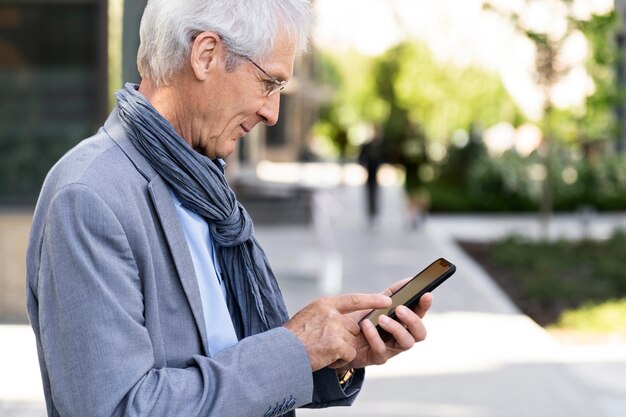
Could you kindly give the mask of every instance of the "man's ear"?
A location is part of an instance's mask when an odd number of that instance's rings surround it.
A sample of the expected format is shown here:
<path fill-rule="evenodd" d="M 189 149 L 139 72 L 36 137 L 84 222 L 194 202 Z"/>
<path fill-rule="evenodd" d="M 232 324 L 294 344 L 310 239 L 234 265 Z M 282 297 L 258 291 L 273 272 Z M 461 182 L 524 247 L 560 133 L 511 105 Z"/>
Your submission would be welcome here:
<path fill-rule="evenodd" d="M 206 80 L 211 69 L 217 62 L 220 40 L 219 35 L 213 32 L 201 32 L 195 39 L 192 46 L 190 56 L 190 62 L 192 70 L 196 78 L 201 81 Z"/>

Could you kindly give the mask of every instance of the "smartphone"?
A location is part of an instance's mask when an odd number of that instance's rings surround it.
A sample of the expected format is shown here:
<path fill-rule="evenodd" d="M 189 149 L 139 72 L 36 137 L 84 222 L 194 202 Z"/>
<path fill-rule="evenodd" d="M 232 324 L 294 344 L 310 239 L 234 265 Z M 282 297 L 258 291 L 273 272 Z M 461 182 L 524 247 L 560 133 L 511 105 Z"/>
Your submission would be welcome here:
<path fill-rule="evenodd" d="M 392 336 L 378 325 L 378 318 L 383 314 L 388 316 L 393 319 L 396 319 L 395 310 L 399 305 L 404 305 L 413 310 L 417 305 L 422 295 L 432 291 L 457 271 L 455 265 L 443 258 L 439 258 L 419 273 L 393 294 L 391 295 L 392 303 L 391 307 L 374 310 L 361 320 L 369 319 L 376 327 L 379 333 L 384 340 Z"/>

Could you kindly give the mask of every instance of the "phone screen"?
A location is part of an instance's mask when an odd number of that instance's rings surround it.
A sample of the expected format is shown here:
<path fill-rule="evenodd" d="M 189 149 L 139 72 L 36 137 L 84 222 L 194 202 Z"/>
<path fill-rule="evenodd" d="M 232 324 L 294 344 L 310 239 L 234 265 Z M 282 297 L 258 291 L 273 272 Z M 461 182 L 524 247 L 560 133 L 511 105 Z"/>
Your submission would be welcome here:
<path fill-rule="evenodd" d="M 405 305 L 412 309 L 416 306 L 421 296 L 425 293 L 433 290 L 455 272 L 455 266 L 445 259 L 441 258 L 431 264 L 418 274 L 391 296 L 392 300 L 392 305 L 387 308 L 375 310 L 363 319 L 369 319 L 374 325 L 378 325 L 378 319 L 380 315 L 387 315 L 393 318 L 395 316 L 394 312 L 396 307 L 400 305 Z"/>

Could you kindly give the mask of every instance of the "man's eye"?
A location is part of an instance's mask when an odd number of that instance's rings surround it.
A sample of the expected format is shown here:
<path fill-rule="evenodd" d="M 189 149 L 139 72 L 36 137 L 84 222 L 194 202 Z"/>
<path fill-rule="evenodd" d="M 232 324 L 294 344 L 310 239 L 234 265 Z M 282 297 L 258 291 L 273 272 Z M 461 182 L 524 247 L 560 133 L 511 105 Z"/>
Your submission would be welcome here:
<path fill-rule="evenodd" d="M 268 93 L 272 92 L 275 87 L 276 87 L 276 83 L 271 80 L 265 80 L 265 88 Z"/>

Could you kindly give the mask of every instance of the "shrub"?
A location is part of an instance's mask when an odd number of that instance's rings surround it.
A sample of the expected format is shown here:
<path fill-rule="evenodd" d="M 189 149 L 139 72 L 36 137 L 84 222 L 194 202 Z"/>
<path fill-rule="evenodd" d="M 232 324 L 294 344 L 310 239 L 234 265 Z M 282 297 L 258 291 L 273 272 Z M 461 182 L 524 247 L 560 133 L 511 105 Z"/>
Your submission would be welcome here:
<path fill-rule="evenodd" d="M 488 253 L 488 258 L 501 273 L 495 278 L 508 289 L 521 309 L 542 324 L 562 322 L 562 326 L 570 326 L 568 320 L 580 320 L 578 315 L 591 312 L 600 316 L 621 312 L 622 327 L 626 321 L 624 306 L 626 294 L 626 232 L 617 230 L 609 239 L 602 241 L 585 240 L 579 241 L 533 241 L 517 236 L 510 236 L 493 244 Z M 571 319 L 560 315 L 565 311 L 570 311 Z M 599 317 L 588 319 L 589 323 L 602 321 Z"/>

